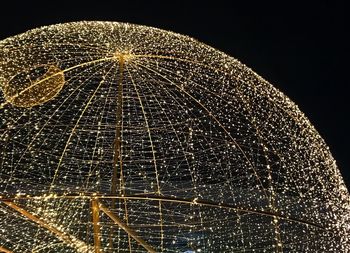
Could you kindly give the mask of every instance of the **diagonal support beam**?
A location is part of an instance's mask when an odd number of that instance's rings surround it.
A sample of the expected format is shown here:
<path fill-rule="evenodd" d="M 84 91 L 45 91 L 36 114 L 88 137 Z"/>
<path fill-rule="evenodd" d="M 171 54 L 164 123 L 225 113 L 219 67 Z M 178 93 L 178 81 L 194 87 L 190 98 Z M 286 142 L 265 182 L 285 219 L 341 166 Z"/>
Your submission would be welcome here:
<path fill-rule="evenodd" d="M 13 253 L 13 252 L 9 250 L 2 246 L 0 246 L 0 252 L 7 253 Z"/>
<path fill-rule="evenodd" d="M 36 223 L 41 227 L 46 229 L 53 234 L 59 239 L 64 242 L 68 245 L 74 247 L 77 251 L 82 253 L 91 252 L 91 246 L 86 244 L 86 243 L 73 236 L 66 233 L 58 229 L 44 220 L 32 214 L 16 204 L 14 202 L 10 201 L 3 201 L 1 202 L 18 212 L 30 220 Z"/>
<path fill-rule="evenodd" d="M 99 208 L 108 216 L 121 228 L 131 237 L 136 241 L 150 253 L 156 253 L 155 249 L 140 237 L 138 235 L 134 230 L 127 225 L 119 218 L 115 215 L 106 207 L 101 203 L 99 203 Z"/>
<path fill-rule="evenodd" d="M 101 253 L 101 240 L 100 233 L 99 214 L 99 204 L 97 199 L 92 199 L 91 203 L 92 205 L 92 216 L 93 222 L 94 240 L 94 245 L 95 253 Z"/>

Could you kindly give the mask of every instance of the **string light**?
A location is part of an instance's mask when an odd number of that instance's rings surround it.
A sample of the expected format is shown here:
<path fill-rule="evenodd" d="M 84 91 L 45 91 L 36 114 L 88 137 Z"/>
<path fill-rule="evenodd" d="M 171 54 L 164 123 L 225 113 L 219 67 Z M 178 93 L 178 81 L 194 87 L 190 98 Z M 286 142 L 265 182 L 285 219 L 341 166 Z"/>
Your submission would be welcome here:
<path fill-rule="evenodd" d="M 149 27 L 111 22 L 78 22 L 43 27 L 0 41 L 0 195 L 0 252 L 244 252 L 350 252 L 349 231 L 350 209 L 349 194 L 330 151 L 318 133 L 293 102 L 261 77 L 232 57 L 188 37 Z"/>

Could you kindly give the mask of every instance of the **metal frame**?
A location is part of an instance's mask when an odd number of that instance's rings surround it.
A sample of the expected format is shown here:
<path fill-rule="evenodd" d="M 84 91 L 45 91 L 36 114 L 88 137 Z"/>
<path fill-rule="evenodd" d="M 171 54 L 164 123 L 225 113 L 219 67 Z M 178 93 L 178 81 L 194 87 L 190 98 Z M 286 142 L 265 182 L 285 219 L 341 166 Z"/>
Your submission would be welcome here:
<path fill-rule="evenodd" d="M 109 209 L 101 203 L 97 197 L 91 199 L 91 209 L 93 226 L 94 238 L 94 245 L 92 246 L 71 235 L 67 233 L 62 231 L 42 218 L 35 215 L 16 204 L 11 200 L 0 200 L 3 203 L 12 209 L 28 219 L 34 222 L 41 227 L 47 230 L 54 235 L 63 242 L 67 244 L 76 248 L 80 252 L 89 252 L 102 253 L 101 245 L 100 220 L 100 215 L 101 211 L 107 215 L 116 225 L 122 229 L 127 233 L 129 238 L 133 238 L 136 242 L 146 249 L 150 253 L 156 253 L 155 249 L 143 239 L 131 228 L 126 224 L 117 216 Z M 13 252 L 1 246 L 0 247 L 0 252 L 9 253 L 13 253 Z M 129 239 L 129 248 L 131 251 L 131 243 Z"/>

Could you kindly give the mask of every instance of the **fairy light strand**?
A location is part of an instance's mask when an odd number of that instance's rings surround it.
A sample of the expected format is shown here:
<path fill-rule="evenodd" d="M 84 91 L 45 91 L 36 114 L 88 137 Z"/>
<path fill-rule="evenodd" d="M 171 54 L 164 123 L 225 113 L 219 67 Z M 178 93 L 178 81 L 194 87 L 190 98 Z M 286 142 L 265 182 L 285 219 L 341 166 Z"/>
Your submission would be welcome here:
<path fill-rule="evenodd" d="M 278 90 L 236 59 L 186 36 L 150 27 L 112 22 L 76 22 L 38 28 L 0 42 L 0 251 L 13 252 L 246 252 L 350 252 L 350 200 L 348 191 L 327 145 L 297 106 Z"/>

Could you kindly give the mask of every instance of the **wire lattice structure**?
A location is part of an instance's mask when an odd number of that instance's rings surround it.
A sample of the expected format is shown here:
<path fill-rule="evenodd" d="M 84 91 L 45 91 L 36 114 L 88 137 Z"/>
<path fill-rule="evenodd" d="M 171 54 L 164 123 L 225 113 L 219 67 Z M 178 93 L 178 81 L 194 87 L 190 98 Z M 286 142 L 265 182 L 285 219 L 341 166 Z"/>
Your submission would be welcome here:
<path fill-rule="evenodd" d="M 0 195 L 0 251 L 7 252 L 346 252 L 350 251 L 349 236 L 349 220 L 350 214 L 349 195 L 335 162 L 322 138 L 293 102 L 254 72 L 233 58 L 189 37 L 149 27 L 111 22 L 78 22 L 43 27 L 0 41 Z"/>

